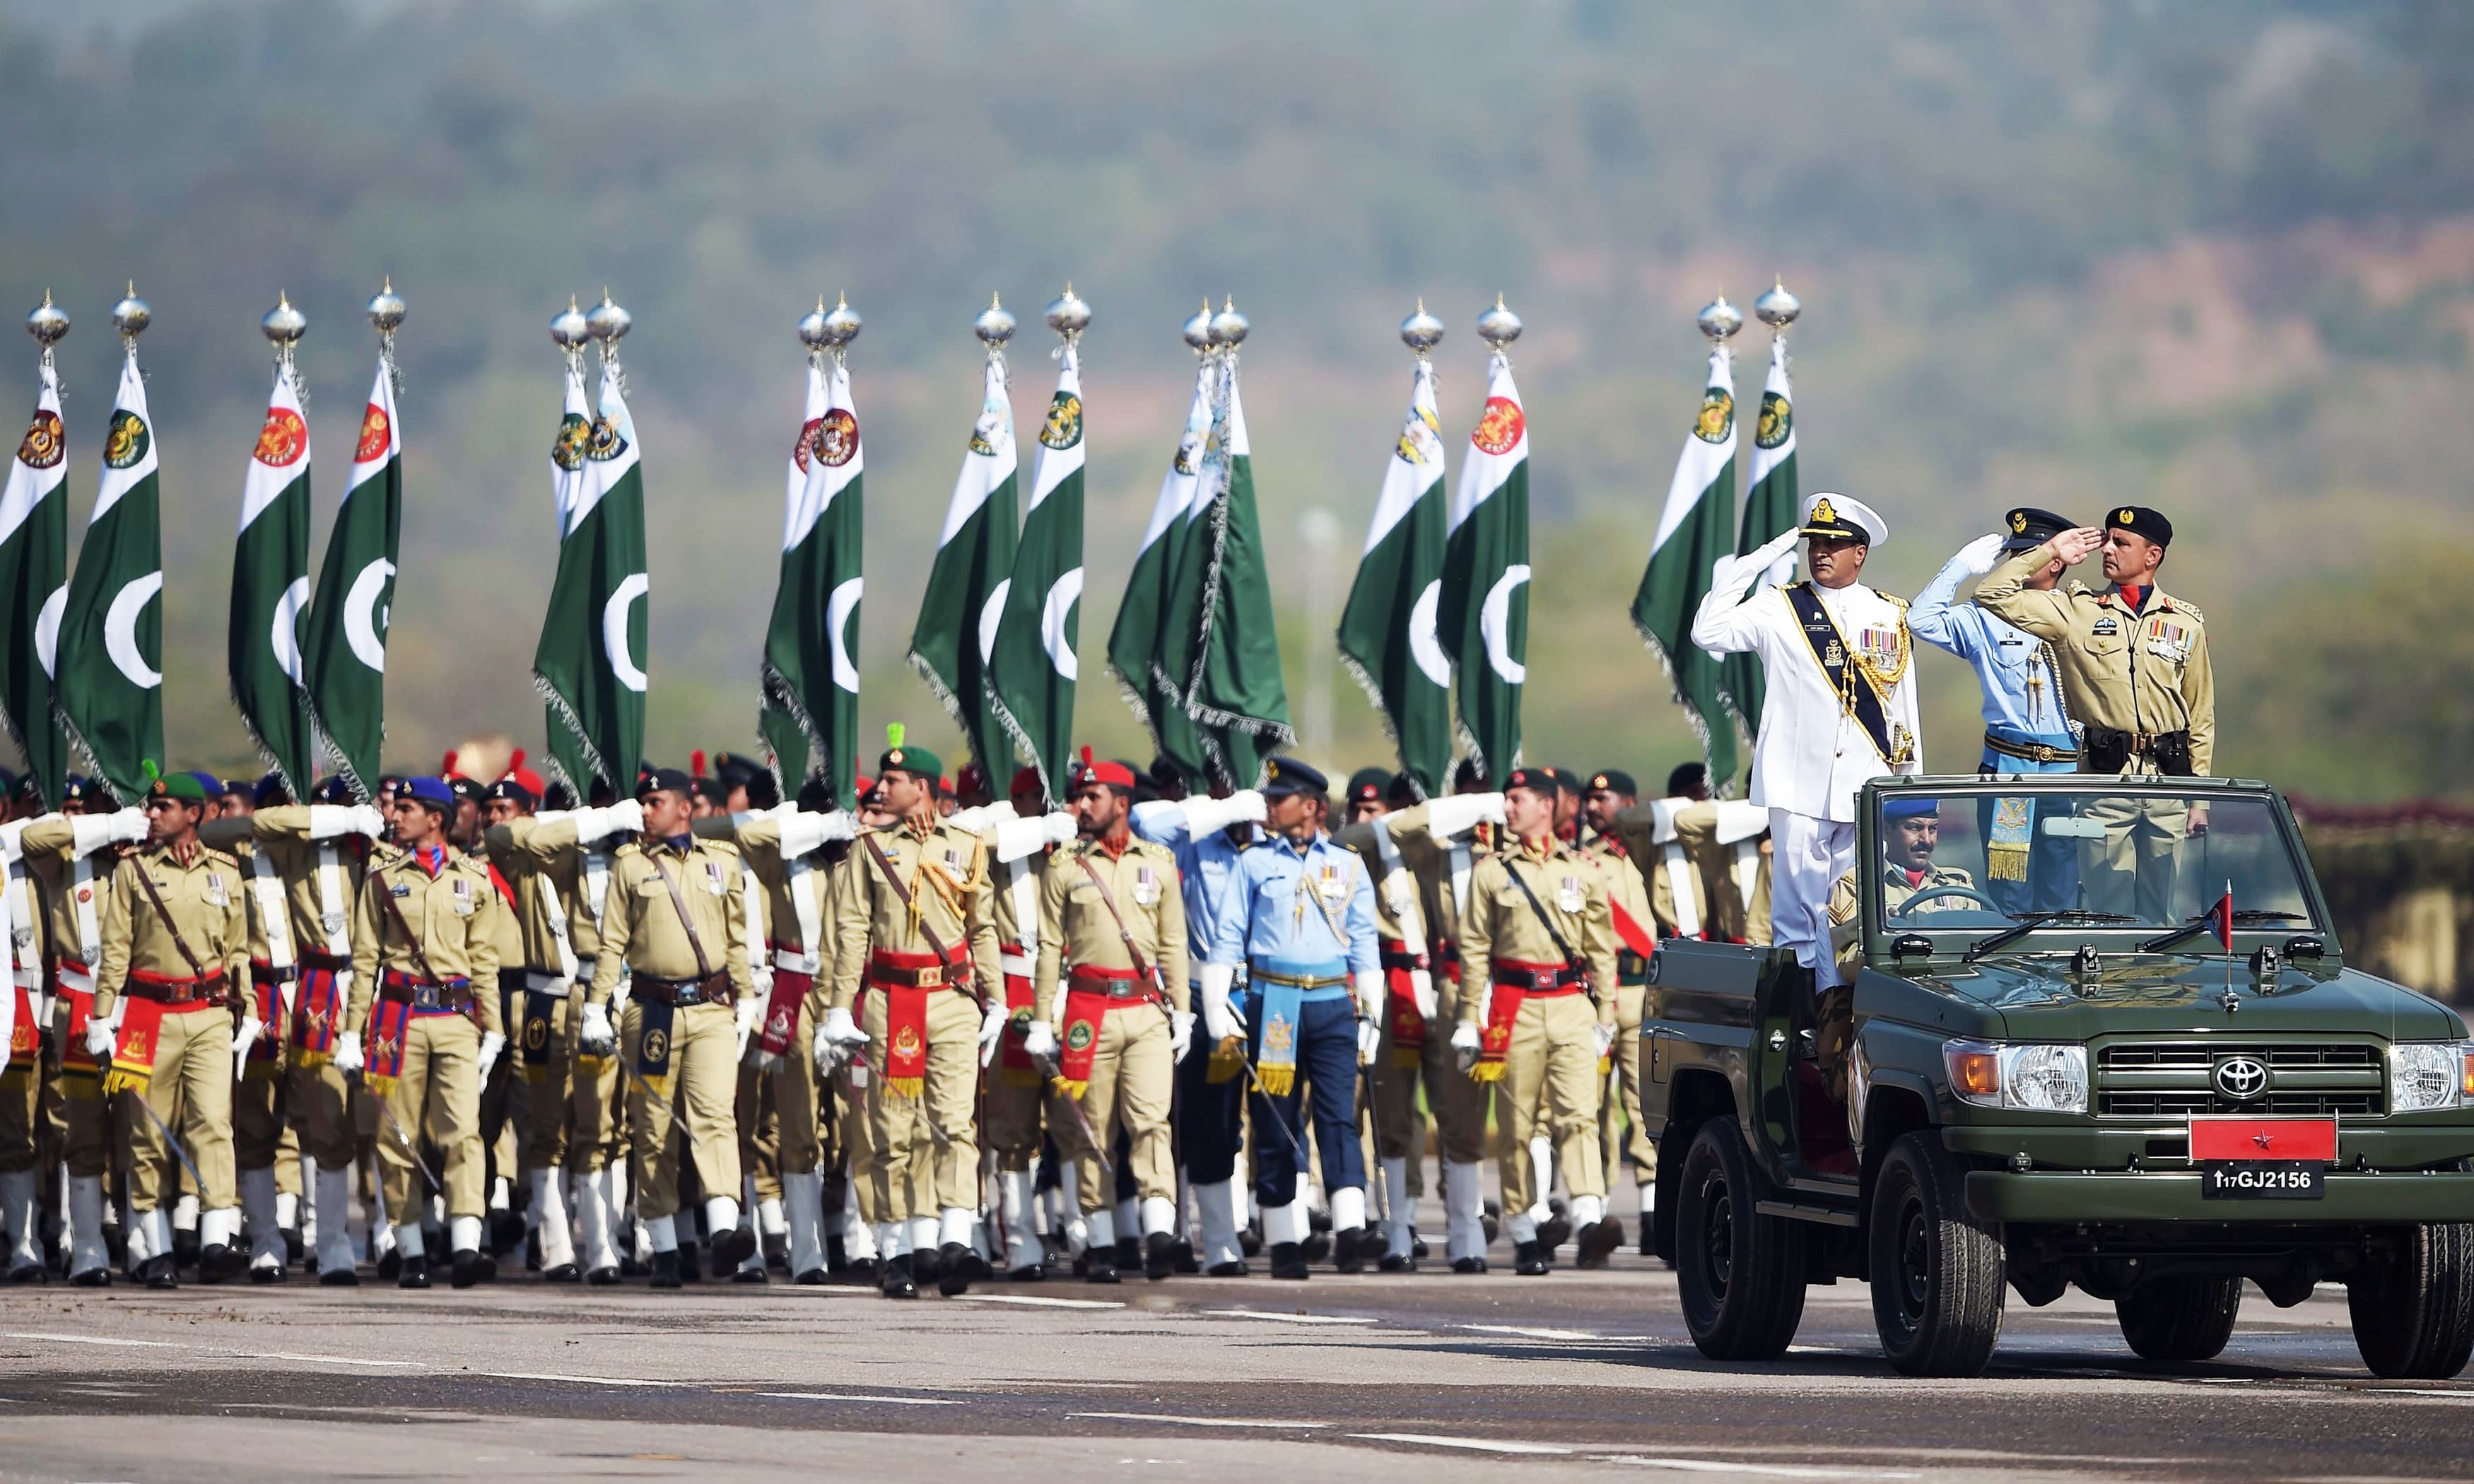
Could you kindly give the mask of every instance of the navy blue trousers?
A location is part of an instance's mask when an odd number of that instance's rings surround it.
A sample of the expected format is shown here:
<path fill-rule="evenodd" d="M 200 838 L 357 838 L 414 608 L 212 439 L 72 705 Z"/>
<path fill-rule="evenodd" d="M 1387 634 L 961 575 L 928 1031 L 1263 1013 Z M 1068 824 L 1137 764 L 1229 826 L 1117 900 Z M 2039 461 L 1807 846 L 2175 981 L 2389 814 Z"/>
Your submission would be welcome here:
<path fill-rule="evenodd" d="M 1215 1185 L 1232 1179 L 1243 1134 L 1243 1095 L 1248 1085 L 1242 1071 L 1234 1078 L 1215 1085 L 1206 1079 L 1213 1044 L 1199 1031 L 1176 1068 L 1176 1103 L 1175 1111 L 1179 1147 L 1187 1180 L 1195 1185 Z"/>
<path fill-rule="evenodd" d="M 1288 1094 L 1275 1098 L 1250 1093 L 1253 1183 L 1256 1202 L 1265 1208 L 1285 1206 L 1298 1198 L 1299 1178 L 1305 1173 L 1293 1136 L 1302 1142 L 1307 1127 L 1300 1111 L 1310 1111 L 1312 1135 L 1320 1155 L 1325 1191 L 1366 1185 L 1366 1171 L 1355 1121 L 1355 1096 L 1358 1080 L 1356 1016 L 1352 1002 L 1346 995 L 1301 1005 L 1298 1051 L 1298 1080 Z M 1260 1027 L 1260 997 L 1249 993 L 1247 1001 L 1249 1023 Z"/>

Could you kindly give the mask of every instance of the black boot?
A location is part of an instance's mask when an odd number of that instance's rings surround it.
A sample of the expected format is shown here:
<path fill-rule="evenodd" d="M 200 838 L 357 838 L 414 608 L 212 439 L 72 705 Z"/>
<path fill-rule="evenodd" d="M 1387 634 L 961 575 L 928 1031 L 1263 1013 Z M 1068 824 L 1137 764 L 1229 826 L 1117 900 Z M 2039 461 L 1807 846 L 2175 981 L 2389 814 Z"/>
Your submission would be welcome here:
<path fill-rule="evenodd" d="M 935 1283 L 939 1279 L 942 1271 L 940 1250 L 932 1248 L 918 1248 L 907 1257 L 913 1281 L 922 1285 Z"/>
<path fill-rule="evenodd" d="M 1201 1272 L 1192 1241 L 1181 1236 L 1174 1239 L 1172 1253 L 1174 1271 L 1181 1275 L 1193 1275 Z"/>
<path fill-rule="evenodd" d="M 937 1285 L 940 1295 L 951 1298 L 966 1293 L 973 1281 L 987 1276 L 988 1269 L 974 1248 L 964 1243 L 947 1242 L 939 1250 L 939 1278 Z"/>
<path fill-rule="evenodd" d="M 1550 1206 L 1550 1216 L 1537 1226 L 1537 1239 L 1543 1255 L 1551 1260 L 1554 1254 L 1563 1244 L 1571 1238 L 1573 1229 L 1566 1210 L 1563 1206 Z"/>
<path fill-rule="evenodd" d="M 619 1283 L 622 1276 L 619 1268 L 615 1266 L 603 1266 L 591 1269 L 585 1275 L 585 1280 L 588 1284 L 594 1286 L 611 1286 Z"/>
<path fill-rule="evenodd" d="M 1081 1258 L 1084 1279 L 1088 1283 L 1116 1284 L 1121 1281 L 1114 1245 L 1104 1247 L 1095 1244 L 1086 1250 Z"/>
<path fill-rule="evenodd" d="M 1215 1264 L 1204 1270 L 1204 1276 L 1219 1278 L 1243 1278 L 1250 1275 L 1249 1264 L 1242 1258 L 1236 1260 Z"/>
<path fill-rule="evenodd" d="M 1138 1235 L 1119 1235 L 1115 1245 L 1115 1263 L 1122 1272 L 1141 1268 L 1144 1264 L 1143 1243 Z"/>
<path fill-rule="evenodd" d="M 1147 1280 L 1156 1281 L 1164 1280 L 1176 1270 L 1176 1241 L 1165 1232 L 1156 1232 L 1148 1234 L 1144 1240 L 1144 1272 Z"/>
<path fill-rule="evenodd" d="M 427 1289 L 430 1285 L 429 1263 L 425 1256 L 401 1257 L 397 1283 L 400 1289 Z"/>
<path fill-rule="evenodd" d="M 496 1257 L 476 1250 L 458 1249 L 451 1256 L 451 1283 L 454 1288 L 461 1289 L 495 1281 L 497 1274 Z"/>
<path fill-rule="evenodd" d="M 110 1287 L 112 1276 L 109 1267 L 99 1267 L 86 1270 L 71 1276 L 68 1281 L 72 1285 L 84 1287 Z"/>
<path fill-rule="evenodd" d="M 825 1236 L 824 1247 L 826 1259 L 825 1270 L 828 1275 L 842 1273 L 851 1266 L 843 1238 L 837 1234 Z"/>
<path fill-rule="evenodd" d="M 656 1289 L 678 1289 L 684 1284 L 682 1252 L 675 1249 L 666 1252 L 657 1250 L 652 1256 L 650 1286 Z"/>
<path fill-rule="evenodd" d="M 744 1260 L 756 1251 L 757 1241 L 754 1233 L 742 1228 L 735 1228 L 713 1235 L 708 1243 L 712 1277 L 717 1281 L 733 1278 Z M 761 1269 L 753 1281 L 764 1281 Z"/>
<path fill-rule="evenodd" d="M 1362 1228 L 1336 1230 L 1332 1237 L 1335 1268 L 1339 1273 L 1351 1275 L 1362 1273 L 1366 1264 L 1361 1251 L 1367 1233 Z"/>
<path fill-rule="evenodd" d="M 176 1267 L 189 1267 L 197 1264 L 201 1253 L 200 1238 L 196 1228 L 181 1229 L 176 1227 L 174 1231 L 172 1255 Z"/>
<path fill-rule="evenodd" d="M 281 1265 L 253 1266 L 248 1269 L 252 1282 L 262 1285 L 285 1282 L 288 1278 L 288 1268 Z"/>
<path fill-rule="evenodd" d="M 1483 1275 L 1489 1271 L 1487 1260 L 1480 1257 L 1465 1257 L 1451 1260 L 1450 1269 L 1454 1274 L 1467 1276 Z"/>
<path fill-rule="evenodd" d="M 1539 1242 L 1535 1239 L 1516 1244 L 1516 1273 L 1521 1276 L 1543 1276 L 1551 1270 L 1542 1253 Z"/>
<path fill-rule="evenodd" d="M 400 1248 L 391 1248 L 378 1257 L 376 1264 L 376 1275 L 381 1281 L 391 1281 L 400 1277 L 403 1258 Z"/>
<path fill-rule="evenodd" d="M 512 1209 L 498 1209 L 491 1212 L 488 1218 L 488 1251 L 495 1257 L 512 1253 L 525 1240 L 527 1233 L 523 1214 Z"/>
<path fill-rule="evenodd" d="M 691 1242 L 680 1242 L 677 1249 L 678 1256 L 677 1278 L 680 1283 L 702 1281 L 703 1268 L 700 1258 L 698 1243 Z"/>
<path fill-rule="evenodd" d="M 879 1266 L 879 1284 L 883 1296 L 889 1299 L 917 1299 L 918 1289 L 914 1277 L 912 1256 L 907 1254 L 890 1259 L 881 1259 Z"/>
<path fill-rule="evenodd" d="M 1623 1244 L 1624 1232 L 1620 1221 L 1613 1217 L 1605 1217 L 1582 1228 L 1577 1236 L 1575 1266 L 1584 1269 L 1602 1269 L 1608 1266 L 1611 1254 Z"/>
<path fill-rule="evenodd" d="M 317 1274 L 320 1286 L 358 1286 L 359 1281 L 356 1269 L 352 1267 L 338 1267 L 333 1269 L 323 1269 Z"/>
<path fill-rule="evenodd" d="M 140 1266 L 135 1276 L 151 1289 L 171 1289 L 178 1286 L 175 1259 L 170 1254 L 162 1254 L 147 1259 Z"/>
<path fill-rule="evenodd" d="M 1270 1249 L 1271 1275 L 1274 1280 L 1306 1281 L 1309 1276 L 1308 1260 L 1299 1242 L 1273 1243 Z"/>
<path fill-rule="evenodd" d="M 547 1282 L 567 1284 L 581 1283 L 584 1276 L 580 1265 L 573 1260 L 543 1269 L 543 1277 Z"/>

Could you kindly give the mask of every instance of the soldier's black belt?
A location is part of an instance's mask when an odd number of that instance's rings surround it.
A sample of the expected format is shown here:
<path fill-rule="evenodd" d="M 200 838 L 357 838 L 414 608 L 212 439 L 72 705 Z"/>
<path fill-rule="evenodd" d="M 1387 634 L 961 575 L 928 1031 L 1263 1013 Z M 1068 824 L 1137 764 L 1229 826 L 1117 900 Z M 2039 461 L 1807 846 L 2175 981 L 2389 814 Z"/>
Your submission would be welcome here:
<path fill-rule="evenodd" d="M 1151 998 L 1150 986 L 1144 979 L 1130 970 L 1106 970 L 1076 968 L 1069 973 L 1069 988 L 1072 992 L 1104 996 L 1113 999 Z"/>
<path fill-rule="evenodd" d="M 167 1004 L 184 1004 L 196 1002 L 220 1003 L 224 996 L 224 979 L 220 973 L 201 978 L 181 978 L 132 969 L 121 993 L 133 997 Z"/>
<path fill-rule="evenodd" d="M 2153 734 L 2111 729 L 2090 724 L 2085 729 L 2081 753 L 2083 773 L 2117 774 L 2124 770 L 2133 758 L 2145 758 L 2162 775 L 2176 777 L 2193 776 L 2190 734 L 2187 730 Z"/>
<path fill-rule="evenodd" d="M 1385 947 L 1379 951 L 1379 963 L 1384 969 L 1412 970 L 1427 969 L 1429 964 L 1425 956 L 1401 949 Z"/>
<path fill-rule="evenodd" d="M 2000 755 L 2041 764 L 2076 761 L 2080 756 L 2078 750 L 2059 748 L 2045 744 L 2020 744 L 1999 738 L 1993 733 L 1987 732 L 1982 740 L 1984 749 Z M 2090 729 L 2091 735 L 2098 729 Z"/>
<path fill-rule="evenodd" d="M 703 1004 L 713 1004 L 727 1008 L 735 1005 L 736 996 L 726 970 L 706 978 L 666 979 L 638 972 L 632 976 L 634 995 L 653 1003 L 684 1008 Z"/>
<path fill-rule="evenodd" d="M 1627 987 L 1646 985 L 1648 978 L 1648 962 L 1645 957 L 1629 949 L 1619 949 L 1616 956 L 1618 985 Z"/>
<path fill-rule="evenodd" d="M 404 1004 L 415 1010 L 465 1012 L 474 1005 L 475 999 L 469 978 L 441 981 L 423 980 L 393 970 L 382 975 L 377 996 L 382 1001 Z"/>
<path fill-rule="evenodd" d="M 1540 993 L 1577 987 L 1581 981 L 1578 972 L 1568 968 L 1532 969 L 1494 965 L 1492 970 L 1492 981 L 1498 985 L 1521 990 L 1526 993 Z"/>
<path fill-rule="evenodd" d="M 265 961 L 252 960 L 252 977 L 255 982 L 276 984 L 290 983 L 298 977 L 299 969 L 294 966 L 275 967 Z"/>

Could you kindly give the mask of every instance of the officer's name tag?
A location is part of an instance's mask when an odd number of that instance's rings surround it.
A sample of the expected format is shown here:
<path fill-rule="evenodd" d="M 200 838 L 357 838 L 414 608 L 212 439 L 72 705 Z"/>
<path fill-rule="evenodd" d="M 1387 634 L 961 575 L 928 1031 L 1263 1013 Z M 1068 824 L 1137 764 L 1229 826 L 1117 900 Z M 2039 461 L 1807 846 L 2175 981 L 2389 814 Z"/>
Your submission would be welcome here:
<path fill-rule="evenodd" d="M 411 889 L 409 885 L 400 883 L 393 885 L 390 889 L 392 896 L 400 898 L 408 898 L 411 895 Z"/>
<path fill-rule="evenodd" d="M 2119 632 L 2118 622 L 2113 617 L 2103 617 L 2091 626 L 2091 634 L 2095 636 L 2111 636 Z"/>

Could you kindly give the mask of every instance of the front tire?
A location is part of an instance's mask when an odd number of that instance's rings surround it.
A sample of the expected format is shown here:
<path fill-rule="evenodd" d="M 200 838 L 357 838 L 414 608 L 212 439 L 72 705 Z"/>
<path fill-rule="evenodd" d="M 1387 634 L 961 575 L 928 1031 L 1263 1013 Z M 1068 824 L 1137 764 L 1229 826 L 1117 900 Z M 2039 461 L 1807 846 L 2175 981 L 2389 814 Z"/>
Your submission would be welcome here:
<path fill-rule="evenodd" d="M 2348 1303 L 2358 1351 L 2372 1373 L 2386 1378 L 2447 1379 L 2463 1371 L 2474 1349 L 2474 1224 L 2445 1223 L 2411 1228 L 2404 1251 L 2395 1257 L 2348 1281 Z"/>
<path fill-rule="evenodd" d="M 1892 1366 L 1906 1376 L 1967 1376 L 1981 1373 L 2000 1335 L 2007 1265 L 2000 1226 L 1975 1217 L 1964 1197 L 1964 1167 L 1942 1146 L 1937 1130 L 1909 1132 L 1894 1144 L 1878 1177 L 1867 1243 L 1871 1290 L 1879 1336 Z"/>
<path fill-rule="evenodd" d="M 2177 1276 L 2145 1282 L 2114 1303 L 2122 1335 L 2135 1353 L 2147 1360 L 2163 1362 L 2195 1362 L 2214 1358 L 2226 1347 L 2236 1325 L 2244 1294 L 2241 1277 Z"/>
<path fill-rule="evenodd" d="M 1757 1212 L 1768 1185 L 1754 1169 L 1740 1135 L 1731 1119 L 1717 1118 L 1701 1126 L 1684 1161 L 1677 1201 L 1675 1243 L 1680 1303 L 1694 1344 L 1710 1358 L 1725 1361 L 1764 1361 L 1783 1355 L 1800 1325 L 1806 1295 L 1806 1237 L 1800 1223 Z"/>

